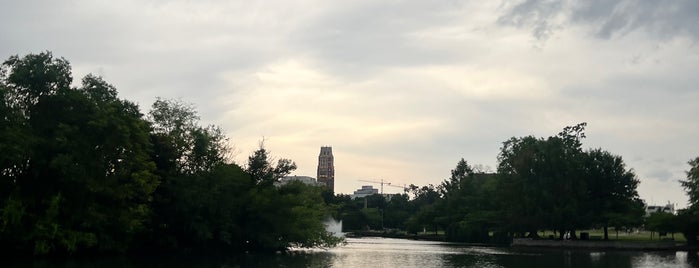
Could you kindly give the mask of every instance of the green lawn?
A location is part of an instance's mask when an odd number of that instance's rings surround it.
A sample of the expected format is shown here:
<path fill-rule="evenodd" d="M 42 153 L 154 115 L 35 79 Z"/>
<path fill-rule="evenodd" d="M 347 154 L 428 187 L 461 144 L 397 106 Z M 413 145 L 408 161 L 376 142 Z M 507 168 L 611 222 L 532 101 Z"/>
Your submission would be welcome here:
<path fill-rule="evenodd" d="M 660 239 L 673 239 L 673 234 L 667 234 L 667 236 L 659 237 L 657 232 L 653 233 L 651 240 L 651 231 L 643 231 L 627 233 L 620 230 L 617 238 L 617 234 L 614 229 L 610 228 L 608 233 L 610 240 L 631 241 L 657 241 Z M 603 229 L 594 229 L 592 230 L 577 231 L 577 237 L 580 237 L 580 232 L 588 232 L 592 240 L 593 239 L 602 239 L 604 235 Z M 681 242 L 686 242 L 686 239 L 682 233 L 674 233 L 674 241 Z M 539 234 L 542 237 L 547 237 L 555 234 L 551 231 L 540 231 Z"/>

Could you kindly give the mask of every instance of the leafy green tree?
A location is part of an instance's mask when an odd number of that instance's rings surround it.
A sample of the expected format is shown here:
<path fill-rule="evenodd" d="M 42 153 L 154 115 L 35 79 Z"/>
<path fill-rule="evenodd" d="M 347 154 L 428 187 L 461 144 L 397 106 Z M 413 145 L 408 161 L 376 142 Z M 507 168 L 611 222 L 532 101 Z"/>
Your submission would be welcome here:
<path fill-rule="evenodd" d="M 415 213 L 410 217 L 406 223 L 408 233 L 416 233 L 425 229 L 433 230 L 436 234 L 440 228 L 439 223 L 436 219 L 438 215 L 435 209 L 435 204 L 441 197 L 437 189 L 432 184 L 421 187 L 411 184 L 408 188 L 413 196 L 413 200 L 412 201 Z"/>
<path fill-rule="evenodd" d="M 24 176 L 27 171 L 27 165 L 30 155 L 30 148 L 32 141 L 31 131 L 28 124 L 28 120 L 24 117 L 19 109 L 14 105 L 10 99 L 11 93 L 10 89 L 4 85 L 5 79 L 0 79 L 0 116 L 0 146 L 0 151 L 3 152 L 0 156 L 0 200 L 5 200 L 9 195 L 15 185 L 17 180 Z"/>
<path fill-rule="evenodd" d="M 442 198 L 436 204 L 436 209 L 440 215 L 436 220 L 446 229 L 446 239 L 450 241 L 475 242 L 490 242 L 489 231 L 494 229 L 494 203 L 492 197 L 494 182 L 495 178 L 494 174 L 487 174 L 480 172 L 475 172 L 465 160 L 461 159 L 455 168 L 451 173 L 451 177 L 443 182 L 439 188 Z"/>
<path fill-rule="evenodd" d="M 269 153 L 264 147 L 264 143 L 262 141 L 259 148 L 248 158 L 247 171 L 256 182 L 261 184 L 270 185 L 287 175 L 297 168 L 296 163 L 288 159 L 279 159 L 275 167 L 272 163 L 273 161 Z"/>
<path fill-rule="evenodd" d="M 499 187 L 501 191 L 499 195 L 500 206 L 503 210 L 500 221 L 501 227 L 508 231 L 522 234 L 528 232 L 534 236 L 539 228 L 551 226 L 547 219 L 552 218 L 550 214 L 552 209 L 553 195 L 553 189 L 550 189 L 550 177 L 544 177 L 542 167 L 545 160 L 541 160 L 544 150 L 545 141 L 530 136 L 522 138 L 513 138 L 503 143 L 498 160 Z"/>
<path fill-rule="evenodd" d="M 156 155 L 156 159 L 161 158 L 162 167 L 169 166 L 175 170 L 171 170 L 178 174 L 193 174 L 200 171 L 209 171 L 226 162 L 229 151 L 228 140 L 223 134 L 219 127 L 213 126 L 202 127 L 198 124 L 199 116 L 192 105 L 173 100 L 165 100 L 159 98 L 153 105 L 149 115 L 153 129 L 153 140 L 157 147 L 156 151 L 162 154 Z"/>
<path fill-rule="evenodd" d="M 689 198 L 690 204 L 691 207 L 695 207 L 699 206 L 699 157 L 691 160 L 687 163 L 690 165 L 690 170 L 686 172 L 687 180 L 681 180 L 680 182 L 682 186 L 686 191 Z"/>
<path fill-rule="evenodd" d="M 11 57 L 3 63 L 2 71 L 4 84 L 13 92 L 8 100 L 19 107 L 25 113 L 29 113 L 29 108 L 39 102 L 41 97 L 53 95 L 62 90 L 69 89 L 72 82 L 71 65 L 63 58 L 54 58 L 51 52 L 44 52 L 37 54 L 30 54 L 20 58 L 16 55 Z"/>
<path fill-rule="evenodd" d="M 646 220 L 645 228 L 653 232 L 658 232 L 660 237 L 664 235 L 664 234 L 671 233 L 674 238 L 674 233 L 679 231 L 679 227 L 677 224 L 677 216 L 673 214 L 664 212 L 657 212 L 651 214 Z"/>
<path fill-rule="evenodd" d="M 383 212 L 384 216 L 384 227 L 389 228 L 402 229 L 406 229 L 406 222 L 412 213 L 412 208 L 407 194 L 396 194 L 391 196 Z"/>
<path fill-rule="evenodd" d="M 145 240 L 147 245 L 160 249 L 186 251 L 224 249 L 242 250 L 247 246 L 240 241 L 245 241 L 246 232 L 244 224 L 246 211 L 254 183 L 247 172 L 240 167 L 227 161 L 229 150 L 227 139 L 219 128 L 214 126 L 202 127 L 199 123 L 199 117 L 194 107 L 180 101 L 157 99 L 149 114 L 153 131 L 150 138 L 153 144 L 152 158 L 155 162 L 163 184 L 155 191 L 153 207 L 155 212 L 153 217 L 152 232 Z"/>
<path fill-rule="evenodd" d="M 697 244 L 697 236 L 699 236 L 699 157 L 698 157 L 689 161 L 690 169 L 686 173 L 688 179 L 680 181 L 681 185 L 685 190 L 689 198 L 689 207 L 679 213 L 678 222 L 689 244 Z"/>
<path fill-rule="evenodd" d="M 639 198 L 633 198 L 635 199 L 624 201 L 628 203 L 621 206 L 625 207 L 623 211 L 617 212 L 607 212 L 605 216 L 608 220 L 608 226 L 615 228 L 617 240 L 619 231 L 624 229 L 629 230 L 643 225 L 645 213 L 645 205 L 643 201 Z"/>
<path fill-rule="evenodd" d="M 252 157 L 247 170 L 228 161 L 228 140 L 216 126 L 201 127 L 198 122 L 199 118 L 192 106 L 181 102 L 157 99 L 147 120 L 134 103 L 117 98 L 117 89 L 98 76 L 88 75 L 83 78 L 81 86 L 73 89 L 70 64 L 64 59 L 57 59 L 49 52 L 21 57 L 14 56 L 0 65 L 0 147 L 4 154 L 0 155 L 0 250 L 7 252 L 32 252 L 37 255 L 103 252 L 150 251 L 156 250 L 192 252 L 218 250 L 285 249 L 291 246 L 332 246 L 342 241 L 324 230 L 323 219 L 334 212 L 324 202 L 321 188 L 297 184 L 275 187 L 272 183 L 296 168 L 292 160 L 282 159 L 273 167 L 263 147 Z"/>
<path fill-rule="evenodd" d="M 584 173 L 586 180 L 587 197 L 586 200 L 588 214 L 593 224 L 597 224 L 602 226 L 604 230 L 604 240 L 608 240 L 608 228 L 613 222 L 627 222 L 625 223 L 640 222 L 641 213 L 634 213 L 639 198 L 636 188 L 640 182 L 632 170 L 627 170 L 621 156 L 617 156 L 600 149 L 595 149 L 586 152 L 584 163 Z"/>
<path fill-rule="evenodd" d="M 153 191 L 159 183 L 159 178 L 153 173 L 155 166 L 149 159 L 149 128 L 134 104 L 117 98 L 114 88 L 96 76 L 86 75 L 80 88 L 71 88 L 70 66 L 66 60 L 53 58 L 50 52 L 21 57 L 13 56 L 2 65 L 2 84 L 5 107 L 14 107 L 10 114 L 24 132 L 26 143 L 19 142 L 27 151 L 17 155 L 23 162 L 3 164 L 4 175 L 13 177 L 5 191 L 10 194 L 3 206 L 3 213 L 9 213 L 12 220 L 3 223 L 2 240 L 13 245 L 13 250 L 32 251 L 36 254 L 74 252 L 84 249 L 123 251 L 127 249 L 136 235 L 143 231 L 150 212 L 148 205 Z"/>
<path fill-rule="evenodd" d="M 578 214 L 583 198 L 584 181 L 580 176 L 580 164 L 582 152 L 580 140 L 585 137 L 584 132 L 585 122 L 574 126 L 565 128 L 557 136 L 553 136 L 546 139 L 540 139 L 530 136 L 519 138 L 512 138 L 504 143 L 498 156 L 499 190 L 499 206 L 503 209 L 500 220 L 500 226 L 506 231 L 522 234 L 526 232 L 535 237 L 539 229 L 546 228 L 560 231 L 561 235 L 566 231 L 579 227 L 581 220 Z"/>
<path fill-rule="evenodd" d="M 310 247 L 331 247 L 339 243 L 343 240 L 335 237 L 325 229 L 323 223 L 332 213 L 323 198 L 322 193 L 324 189 L 320 187 L 310 186 L 296 182 L 277 187 L 272 184 L 282 177 L 287 175 L 297 167 L 292 161 L 287 159 L 280 159 L 275 167 L 267 151 L 261 144 L 260 148 L 249 157 L 247 172 L 255 184 L 250 193 L 250 202 L 245 212 L 246 248 L 268 251 L 282 250 L 291 246 Z"/>

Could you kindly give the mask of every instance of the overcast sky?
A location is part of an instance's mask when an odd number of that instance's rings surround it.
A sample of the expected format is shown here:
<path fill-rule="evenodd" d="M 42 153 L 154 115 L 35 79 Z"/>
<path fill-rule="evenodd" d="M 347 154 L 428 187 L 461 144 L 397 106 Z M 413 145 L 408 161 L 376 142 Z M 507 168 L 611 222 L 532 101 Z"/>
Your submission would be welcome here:
<path fill-rule="evenodd" d="M 699 155 L 699 46 L 699 0 L 616 1 L 565 1 L 543 0 L 517 1 L 170 1 L 0 1 L 0 58 L 48 50 L 71 61 L 76 82 L 87 73 L 99 74 L 118 88 L 121 97 L 137 102 L 145 113 L 157 97 L 179 99 L 196 105 L 204 123 L 222 126 L 236 149 L 235 162 L 243 164 L 262 138 L 275 157 L 291 158 L 300 166 L 295 174 L 315 176 L 320 145 L 332 146 L 335 158 L 336 192 L 350 193 L 365 183 L 356 180 L 384 180 L 399 184 L 437 184 L 446 179 L 460 158 L 494 169 L 501 142 L 511 137 L 556 135 L 564 126 L 588 122 L 584 148 L 601 148 L 622 156 L 641 181 L 639 192 L 647 203 L 686 206 L 687 199 L 677 180 L 686 178 L 687 160 Z M 400 192 L 400 188 L 386 187 L 385 192 Z"/>

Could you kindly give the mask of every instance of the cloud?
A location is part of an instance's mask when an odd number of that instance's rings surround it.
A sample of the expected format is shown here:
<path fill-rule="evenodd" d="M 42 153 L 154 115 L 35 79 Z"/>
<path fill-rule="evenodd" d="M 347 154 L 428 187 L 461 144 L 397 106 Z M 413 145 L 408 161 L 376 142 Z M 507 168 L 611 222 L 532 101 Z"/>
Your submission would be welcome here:
<path fill-rule="evenodd" d="M 513 136 L 550 136 L 565 126 L 588 121 L 588 138 L 584 142 L 585 147 L 599 147 L 623 156 L 628 166 L 635 169 L 642 181 L 642 198 L 666 199 L 684 196 L 662 170 L 678 176 L 686 167 L 686 160 L 696 156 L 698 129 L 694 116 L 699 113 L 696 71 L 699 67 L 697 5 L 694 1 L 572 1 L 568 0 L 486 1 L 319 1 L 122 1 L 118 2 L 25 0 L 4 2 L 0 14 L 0 57 L 48 50 L 71 61 L 76 79 L 92 71 L 102 75 L 119 89 L 120 96 L 138 102 L 145 111 L 156 96 L 181 99 L 197 106 L 203 122 L 222 126 L 238 150 L 237 161 L 242 164 L 264 136 L 273 155 L 294 159 L 299 165 L 298 174 L 314 176 L 320 145 L 332 145 L 336 158 L 338 192 L 350 192 L 363 184 L 355 179 L 382 178 L 400 183 L 439 184 L 462 157 L 472 164 L 494 166 L 501 142 Z"/>
<path fill-rule="evenodd" d="M 668 170 L 664 169 L 660 169 L 652 171 L 649 174 L 649 176 L 656 179 L 667 182 L 669 180 L 670 180 L 673 175 L 673 173 Z"/>
<path fill-rule="evenodd" d="M 547 39 L 561 29 L 571 26 L 581 25 L 588 29 L 590 33 L 599 38 L 608 39 L 629 34 L 636 31 L 642 31 L 659 40 L 665 40 L 685 36 L 695 40 L 699 37 L 699 19 L 696 15 L 699 11 L 699 2 L 690 0 L 640 1 L 627 0 L 618 1 L 593 0 L 589 1 L 553 0 L 526 0 L 524 1 L 505 1 L 503 7 L 504 14 L 499 17 L 498 22 L 505 25 L 511 25 L 519 27 L 530 28 L 534 37 L 541 40 Z"/>

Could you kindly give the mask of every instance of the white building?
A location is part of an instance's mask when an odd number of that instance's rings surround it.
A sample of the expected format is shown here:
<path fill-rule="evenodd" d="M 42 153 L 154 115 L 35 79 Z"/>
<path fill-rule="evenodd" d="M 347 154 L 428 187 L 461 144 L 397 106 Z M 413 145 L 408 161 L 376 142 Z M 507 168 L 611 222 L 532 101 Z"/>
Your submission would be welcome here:
<path fill-rule="evenodd" d="M 366 186 L 362 186 L 362 188 L 354 191 L 355 192 L 351 195 L 350 195 L 352 199 L 360 198 L 380 193 L 378 189 L 374 189 L 372 186 L 368 185 Z"/>
<path fill-rule="evenodd" d="M 645 216 L 647 217 L 651 215 L 652 213 L 663 212 L 673 214 L 675 214 L 675 209 L 674 204 L 669 203 L 664 206 L 660 206 L 656 205 L 647 206 L 645 212 L 646 210 Z"/>
<path fill-rule="evenodd" d="M 325 185 L 324 183 L 320 182 L 318 182 L 315 178 L 307 176 L 300 176 L 295 175 L 291 176 L 287 176 L 282 178 L 277 182 L 275 182 L 275 185 L 278 186 L 285 185 L 293 181 L 299 181 L 305 184 L 315 186 L 320 186 Z"/>

